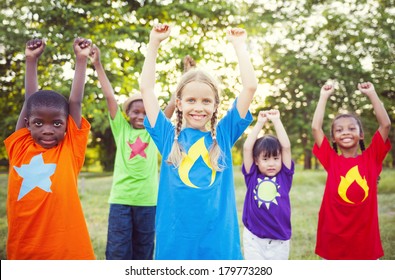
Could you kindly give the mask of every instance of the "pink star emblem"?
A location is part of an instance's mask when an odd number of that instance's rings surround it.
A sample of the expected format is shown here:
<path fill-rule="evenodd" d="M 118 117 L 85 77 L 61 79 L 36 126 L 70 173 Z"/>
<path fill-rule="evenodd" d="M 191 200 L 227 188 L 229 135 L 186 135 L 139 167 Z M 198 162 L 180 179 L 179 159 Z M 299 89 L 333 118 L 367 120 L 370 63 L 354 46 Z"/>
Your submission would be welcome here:
<path fill-rule="evenodd" d="M 138 155 L 139 155 L 144 158 L 146 158 L 145 148 L 148 146 L 148 143 L 142 142 L 139 136 L 138 136 L 135 142 L 132 144 L 129 142 L 127 142 L 132 151 L 131 152 L 129 159 L 131 159 Z"/>

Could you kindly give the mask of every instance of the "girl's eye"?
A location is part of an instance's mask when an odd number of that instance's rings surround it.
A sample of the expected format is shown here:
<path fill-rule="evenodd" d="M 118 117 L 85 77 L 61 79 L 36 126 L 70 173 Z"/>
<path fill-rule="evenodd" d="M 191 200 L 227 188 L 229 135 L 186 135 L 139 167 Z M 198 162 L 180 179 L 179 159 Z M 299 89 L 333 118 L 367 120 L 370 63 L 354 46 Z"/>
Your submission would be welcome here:
<path fill-rule="evenodd" d="M 207 99 L 208 100 L 203 100 L 203 103 L 206 104 L 210 104 L 211 102 L 211 100 Z"/>
<path fill-rule="evenodd" d="M 42 126 L 42 122 L 37 121 L 33 124 L 35 124 L 35 126 L 40 127 Z"/>
<path fill-rule="evenodd" d="M 57 127 L 63 126 L 62 125 L 62 123 L 60 122 L 54 122 L 54 126 Z"/>

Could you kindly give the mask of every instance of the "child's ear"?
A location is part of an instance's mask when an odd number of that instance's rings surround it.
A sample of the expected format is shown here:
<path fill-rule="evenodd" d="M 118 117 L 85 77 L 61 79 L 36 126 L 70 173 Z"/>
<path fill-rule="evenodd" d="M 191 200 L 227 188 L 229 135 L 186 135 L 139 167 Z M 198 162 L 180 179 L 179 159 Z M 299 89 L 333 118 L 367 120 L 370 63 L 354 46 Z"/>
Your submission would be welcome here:
<path fill-rule="evenodd" d="M 180 99 L 178 98 L 176 98 L 175 101 L 176 106 L 179 111 L 182 111 L 182 105 L 180 104 L 182 104 Z"/>
<path fill-rule="evenodd" d="M 363 131 L 360 135 L 360 140 L 363 140 L 364 139 L 364 135 Z"/>
<path fill-rule="evenodd" d="M 29 124 L 29 120 L 26 118 L 24 118 L 25 126 L 27 128 L 30 130 Z"/>

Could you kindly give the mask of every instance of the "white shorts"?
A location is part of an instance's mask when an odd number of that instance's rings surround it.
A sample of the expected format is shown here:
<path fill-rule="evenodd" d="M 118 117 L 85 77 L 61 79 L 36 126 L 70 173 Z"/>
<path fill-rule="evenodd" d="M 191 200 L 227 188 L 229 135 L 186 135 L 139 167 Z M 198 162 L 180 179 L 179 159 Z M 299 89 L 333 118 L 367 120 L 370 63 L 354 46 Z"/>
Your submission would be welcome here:
<path fill-rule="evenodd" d="M 290 240 L 278 240 L 274 239 L 260 238 L 256 236 L 252 233 L 244 226 L 243 237 L 244 259 L 249 260 L 288 260 L 290 251 Z"/>

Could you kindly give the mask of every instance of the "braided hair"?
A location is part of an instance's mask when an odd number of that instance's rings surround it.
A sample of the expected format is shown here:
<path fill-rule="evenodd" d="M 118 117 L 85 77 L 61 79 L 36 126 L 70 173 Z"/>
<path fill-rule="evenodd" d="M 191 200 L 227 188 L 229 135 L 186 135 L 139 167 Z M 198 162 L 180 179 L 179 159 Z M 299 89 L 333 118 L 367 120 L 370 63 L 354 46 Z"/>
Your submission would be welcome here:
<path fill-rule="evenodd" d="M 335 121 L 341 118 L 351 118 L 355 119 L 360 130 L 360 133 L 363 134 L 362 122 L 361 121 L 356 115 L 348 113 L 344 114 L 340 114 L 336 116 L 332 123 L 331 129 L 330 132 L 332 140 L 334 138 L 333 127 Z M 361 151 L 364 151 L 365 149 L 365 145 L 363 139 L 360 139 L 359 142 L 360 147 Z M 336 153 L 338 152 L 338 148 L 336 143 L 334 142 L 333 141 L 332 146 Z"/>
<path fill-rule="evenodd" d="M 176 90 L 176 98 L 180 100 L 182 95 L 182 91 L 188 83 L 196 81 L 207 84 L 212 89 L 215 96 L 215 104 L 219 105 L 219 89 L 214 79 L 207 73 L 199 69 L 196 69 L 196 63 L 188 54 L 184 59 L 184 72 L 180 82 L 179 83 Z M 176 114 L 175 136 L 173 142 L 172 148 L 166 161 L 168 163 L 177 168 L 181 163 L 184 156 L 183 149 L 178 140 L 179 135 L 181 131 L 183 122 L 183 112 L 179 110 L 177 106 L 175 110 Z M 213 142 L 209 149 L 209 154 L 211 166 L 217 171 L 220 171 L 224 168 L 218 164 L 219 160 L 222 155 L 222 152 L 218 144 L 216 137 L 216 128 L 218 117 L 218 109 L 216 109 L 210 121 L 211 131 L 211 135 Z"/>

